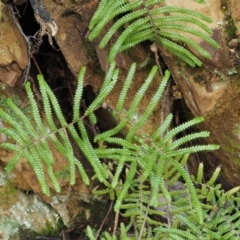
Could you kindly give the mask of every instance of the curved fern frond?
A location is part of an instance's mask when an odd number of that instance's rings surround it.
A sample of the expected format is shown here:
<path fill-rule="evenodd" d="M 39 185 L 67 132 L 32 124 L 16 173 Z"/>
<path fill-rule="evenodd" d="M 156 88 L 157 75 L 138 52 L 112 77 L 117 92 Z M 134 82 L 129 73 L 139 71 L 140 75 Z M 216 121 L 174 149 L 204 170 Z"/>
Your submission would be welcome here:
<path fill-rule="evenodd" d="M 210 18 L 200 13 L 190 10 L 182 8 L 169 6 L 155 7 L 162 0 L 138 0 L 128 3 L 130 2 L 123 0 L 117 1 L 104 1 L 106 0 L 100 2 L 99 6 L 90 23 L 89 27 L 91 31 L 88 38 L 92 40 L 97 37 L 108 22 L 115 17 L 121 15 L 121 16 L 110 28 L 100 42 L 100 48 L 106 47 L 113 35 L 121 28 L 127 25 L 111 48 L 109 54 L 109 62 L 113 61 L 118 53 L 144 41 L 149 40 L 164 47 L 180 58 L 191 66 L 201 66 L 202 62 L 188 50 L 180 44 L 186 44 L 192 48 L 205 58 L 211 58 L 210 54 L 194 41 L 190 39 L 189 34 L 196 36 L 216 48 L 219 48 L 219 44 L 210 37 L 212 30 L 205 24 L 213 21 Z M 204 1 L 197 1 L 202 3 Z"/>

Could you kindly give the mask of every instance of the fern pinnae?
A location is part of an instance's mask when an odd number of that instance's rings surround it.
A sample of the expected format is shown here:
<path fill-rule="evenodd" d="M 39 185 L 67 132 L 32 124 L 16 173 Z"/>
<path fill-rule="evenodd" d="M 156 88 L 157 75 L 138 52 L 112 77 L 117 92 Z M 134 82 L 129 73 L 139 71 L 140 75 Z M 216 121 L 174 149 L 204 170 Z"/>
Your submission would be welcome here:
<path fill-rule="evenodd" d="M 72 122 L 76 122 L 79 121 L 80 115 L 80 105 L 82 97 L 83 91 L 83 86 L 84 78 L 86 70 L 86 67 L 82 67 L 78 75 L 78 82 L 73 101 L 73 118 Z"/>
<path fill-rule="evenodd" d="M 67 125 L 67 123 L 63 115 L 62 111 L 56 98 L 52 91 L 41 75 L 38 75 L 38 79 L 39 81 L 40 87 L 42 86 L 45 90 L 48 96 L 49 100 L 52 105 L 52 109 L 53 108 L 56 115 L 62 127 L 68 126 Z"/>
<path fill-rule="evenodd" d="M 105 10 L 104 15 L 101 16 L 101 19 L 95 26 L 92 30 L 88 37 L 90 39 L 88 40 L 93 40 L 96 36 L 100 34 L 101 31 L 108 22 L 117 15 L 117 10 L 123 3 L 123 1 L 115 1 L 109 0 L 105 7 Z"/>
<path fill-rule="evenodd" d="M 180 53 L 181 52 L 175 52 L 174 54 L 180 59 L 191 67 L 201 66 L 202 64 L 201 60 L 200 62 L 199 60 L 197 64 L 190 59 L 185 55 Z"/>
<path fill-rule="evenodd" d="M 204 166 L 202 162 L 201 162 L 198 167 L 197 175 L 196 179 L 197 183 L 200 183 L 204 181 L 202 181 L 203 179 L 203 174 Z"/>
<path fill-rule="evenodd" d="M 164 195 L 164 196 L 168 202 L 171 202 L 172 200 L 171 196 L 165 185 L 165 182 L 163 178 L 164 168 L 165 168 L 166 160 L 164 157 L 160 157 L 159 162 L 157 166 L 156 175 L 159 176 L 160 183 L 159 185 L 161 190 Z"/>
<path fill-rule="evenodd" d="M 35 139 L 39 138 L 38 137 L 38 136 L 34 130 L 30 121 L 26 116 L 21 109 L 20 109 L 13 103 L 11 99 L 8 99 L 7 102 L 8 106 L 11 108 L 15 115 L 21 119 L 21 122 L 26 129 L 28 134 L 29 134 Z"/>
<path fill-rule="evenodd" d="M 14 119 L 2 109 L 0 109 L 0 116 L 2 120 L 10 124 L 14 130 L 10 131 L 4 129 L 6 128 L 0 128 L 0 132 L 5 133 L 5 134 L 10 136 L 13 139 L 20 145 L 23 146 L 26 144 L 30 144 L 31 142 L 31 141 L 28 136 L 28 133 L 24 131 L 20 126 L 19 128 L 19 122 L 18 122 Z"/>
<path fill-rule="evenodd" d="M 168 142 L 170 140 L 179 133 L 186 130 L 186 129 L 199 123 L 203 121 L 203 117 L 198 117 L 196 118 L 195 118 L 178 126 L 171 130 L 164 136 L 162 140 L 160 140 L 161 145 L 162 144 Z"/>
<path fill-rule="evenodd" d="M 73 153 L 72 149 L 67 149 L 67 157 L 69 164 L 68 163 L 69 172 L 69 176 L 70 180 L 69 178 L 70 185 L 74 185 L 75 183 L 76 176 L 75 169 L 74 153 Z"/>
<path fill-rule="evenodd" d="M 105 88 L 111 83 L 112 79 L 114 74 L 116 74 L 116 63 L 114 62 L 113 61 L 110 65 L 108 70 L 104 79 L 103 83 L 104 84 L 100 87 L 104 89 Z"/>
<path fill-rule="evenodd" d="M 157 66 L 154 66 L 151 70 L 149 74 L 144 83 L 138 91 L 134 98 L 130 107 L 127 113 L 126 117 L 127 119 L 131 119 L 133 115 L 144 95 L 153 79 L 157 72 L 158 71 Z"/>
<path fill-rule="evenodd" d="M 140 43 L 148 40 L 153 41 L 154 41 L 154 35 L 152 29 L 148 29 L 148 28 L 146 29 L 141 31 L 136 33 L 137 34 L 131 34 L 133 35 L 129 36 L 130 41 L 128 41 L 126 40 L 120 48 L 119 47 L 118 53 L 122 52 L 127 49 L 131 48 Z"/>
<path fill-rule="evenodd" d="M 212 29 L 208 27 L 208 26 L 197 19 L 193 17 L 186 15 L 188 16 L 182 15 L 184 16 L 178 16 L 172 15 L 174 16 L 168 15 L 170 16 L 158 17 L 154 18 L 154 22 L 157 24 L 159 22 L 163 24 L 166 23 L 166 25 L 169 24 L 175 24 L 177 21 L 177 23 L 182 22 L 184 23 L 187 22 L 191 23 L 197 26 L 201 29 L 203 29 L 206 33 L 211 34 L 213 33 Z"/>
<path fill-rule="evenodd" d="M 178 179 L 179 179 L 180 175 L 177 170 L 178 169 L 172 168 L 171 164 L 167 163 L 164 172 L 164 179 L 168 179 L 168 185 L 174 184 Z M 179 162 L 182 166 L 185 166 L 188 160 L 189 154 L 184 154 L 186 155 L 180 155 L 175 157 L 174 160 Z"/>
<path fill-rule="evenodd" d="M 206 131 L 201 131 L 201 132 L 189 134 L 174 141 L 173 141 L 169 147 L 167 147 L 167 149 L 172 150 L 173 150 L 184 144 L 193 140 L 195 140 L 199 138 L 204 138 L 209 137 L 210 133 Z"/>
<path fill-rule="evenodd" d="M 9 138 L 10 138 L 16 142 L 17 143 L 17 147 L 14 143 L 14 145 L 17 150 L 19 146 L 20 149 L 20 147 L 24 147 L 25 145 L 24 146 L 25 142 L 22 140 L 21 136 L 17 135 L 15 130 L 7 128 L 0 128 L 0 132 L 4 134 Z M 0 146 L 2 146 L 3 147 L 5 143 L 3 141 Z M 11 126 L 13 126 L 12 123 Z M 8 123 L 10 123 L 9 121 Z"/>
<path fill-rule="evenodd" d="M 11 173 L 12 171 L 15 167 L 19 160 L 23 157 L 24 153 L 23 151 L 17 151 L 17 152 L 14 157 L 10 160 L 5 168 L 5 169 L 7 173 Z"/>
<path fill-rule="evenodd" d="M 126 179 L 123 185 L 120 193 L 118 197 L 117 198 L 116 202 L 114 206 L 114 210 L 117 212 L 120 208 L 122 202 L 125 196 L 125 195 L 129 189 L 130 186 L 136 173 L 137 167 L 137 161 L 135 160 L 136 161 L 132 161 L 130 167 L 128 171 L 128 174 L 126 175 Z"/>
<path fill-rule="evenodd" d="M 202 20 L 206 22 L 211 23 L 213 20 L 207 16 L 203 14 L 198 12 L 196 13 L 195 11 L 179 7 L 169 6 L 164 6 L 158 9 L 158 14 L 171 13 L 176 13 L 185 14 L 191 16 L 193 16 L 199 19 L 200 20 Z"/>
<path fill-rule="evenodd" d="M 211 151 L 218 150 L 220 148 L 219 145 L 216 145 L 213 144 L 209 145 L 198 145 L 186 148 L 182 148 L 175 151 L 175 154 L 169 154 L 169 156 L 174 156 L 172 155 L 176 156 L 180 154 L 180 155 L 183 154 L 187 154 L 194 153 L 202 151 Z"/>
<path fill-rule="evenodd" d="M 111 49 L 109 53 L 109 62 L 115 61 L 114 60 L 115 56 L 116 58 L 116 52 L 117 54 L 121 46 L 125 40 L 127 38 L 128 38 L 131 33 L 135 31 L 135 29 L 139 28 L 143 26 L 148 23 L 148 18 L 146 17 L 137 20 L 129 26 L 123 32 L 114 44 Z"/>
<path fill-rule="evenodd" d="M 89 113 L 88 117 L 90 122 L 92 123 L 90 124 L 96 125 L 97 123 L 97 119 L 96 115 L 92 112 L 93 113 Z"/>
<path fill-rule="evenodd" d="M 149 177 L 150 182 L 151 186 L 151 199 L 149 200 L 150 202 L 150 206 L 157 206 L 159 203 L 159 199 L 158 194 L 159 196 L 160 183 L 162 180 L 162 176 L 158 176 L 154 171 L 152 171 Z M 158 171 L 158 168 L 157 169 Z"/>
<path fill-rule="evenodd" d="M 48 145 L 45 139 L 43 141 L 39 142 L 33 146 L 31 147 L 35 148 L 35 149 L 39 156 L 46 165 L 46 166 L 50 166 L 50 165 L 54 164 L 54 159 L 51 151 L 50 150 Z"/>
<path fill-rule="evenodd" d="M 54 132 L 58 129 L 53 118 L 52 109 L 47 93 L 45 90 L 44 84 L 41 84 L 42 81 L 44 81 L 43 76 L 42 76 L 38 78 L 40 91 L 42 97 L 43 107 L 45 115 L 46 120 L 50 131 Z"/>
<path fill-rule="evenodd" d="M 112 79 L 108 86 L 104 87 L 102 87 L 97 97 L 96 98 L 87 109 L 85 112 L 84 116 L 88 115 L 88 114 L 93 112 L 95 110 L 100 106 L 104 99 L 112 90 L 116 84 L 116 83 L 118 79 L 119 70 L 117 69 L 113 71 Z"/>
<path fill-rule="evenodd" d="M 106 149 L 95 149 L 95 152 L 99 157 L 104 158 L 108 158 L 109 155 L 115 154 L 117 155 L 129 157 L 130 156 L 135 156 L 135 151 L 130 151 L 129 149 L 119 148 L 110 148 Z"/>
<path fill-rule="evenodd" d="M 114 176 L 113 175 L 111 186 L 112 184 L 112 188 L 115 188 L 117 185 L 119 181 L 119 178 L 124 166 L 126 157 L 124 156 L 122 156 L 119 161 L 117 165 L 117 166 Z"/>
<path fill-rule="evenodd" d="M 99 181 L 102 182 L 104 181 L 104 178 L 106 178 L 106 171 L 105 174 L 102 174 L 103 169 L 104 170 L 100 162 L 100 161 L 95 154 L 93 156 L 92 150 L 90 151 L 83 141 L 79 136 L 74 128 L 74 127 L 72 124 L 68 129 L 75 142 L 76 142 L 78 146 L 86 157 L 90 163 L 94 168 L 94 170 L 97 176 Z"/>
<path fill-rule="evenodd" d="M 141 181 L 144 182 L 146 181 L 153 169 L 153 168 L 155 165 L 158 155 L 158 153 L 157 152 L 153 152 L 149 157 L 149 158 L 146 162 L 145 166 L 143 167 L 143 171 L 141 175 Z"/>
<path fill-rule="evenodd" d="M 87 226 L 86 231 L 86 236 L 91 240 L 95 240 L 95 238 L 96 240 L 95 235 L 92 230 L 90 226 Z"/>
<path fill-rule="evenodd" d="M 170 161 L 173 166 L 178 170 L 185 181 L 189 190 L 193 204 L 195 211 L 196 209 L 196 213 L 198 217 L 198 219 L 200 224 L 203 223 L 203 213 L 200 202 L 199 201 L 197 195 L 196 190 L 193 184 L 193 183 L 190 178 L 183 166 L 179 163 L 175 161 L 171 157 L 167 160 Z"/>
<path fill-rule="evenodd" d="M 98 159 L 97 155 L 94 150 L 91 143 L 90 142 L 86 129 L 82 121 L 81 121 L 77 123 L 82 136 L 83 141 L 85 146 L 84 147 L 88 152 L 89 155 L 90 153 L 91 162 L 90 162 L 92 165 L 95 171 L 96 171 L 102 175 L 102 178 L 107 178 L 108 176 L 104 168 L 100 162 L 99 157 Z"/>
<path fill-rule="evenodd" d="M 172 25 L 159 23 L 160 30 L 162 27 L 164 31 L 164 29 L 172 30 L 176 30 L 189 33 L 202 39 L 211 45 L 216 48 L 220 48 L 219 44 L 210 37 L 209 36 L 190 27 L 182 25 L 176 24 Z M 169 38 L 171 38 L 171 32 L 169 32 Z"/>
<path fill-rule="evenodd" d="M 9 150 L 7 151 L 18 152 L 22 150 L 17 146 L 14 144 L 7 142 L 2 142 L 4 143 L 0 143 L 2 144 L 0 145 L 2 149 Z"/>
<path fill-rule="evenodd" d="M 199 231 L 197 227 L 185 217 L 182 215 L 180 215 L 176 214 L 175 216 L 183 223 L 187 226 L 192 230 L 192 232 L 196 233 L 195 234 L 199 232 L 197 231 Z"/>
<path fill-rule="evenodd" d="M 139 118 L 136 124 L 132 127 L 131 128 L 126 138 L 127 141 L 130 141 L 136 133 L 137 129 L 141 128 L 144 124 L 149 118 L 155 108 L 162 96 L 168 82 L 170 76 L 170 72 L 168 71 L 166 71 L 159 87 L 154 95 L 151 99 L 150 103 L 149 103 L 147 108 L 143 115 Z"/>
<path fill-rule="evenodd" d="M 54 190 L 58 193 L 62 192 L 61 191 L 60 185 L 59 184 L 53 171 L 52 167 L 48 167 L 47 170 L 48 176 L 49 176 L 53 186 Z"/>
<path fill-rule="evenodd" d="M 175 41 L 181 41 L 181 42 L 186 44 L 192 47 L 200 54 L 204 57 L 210 59 L 211 57 L 211 55 L 199 45 L 194 41 L 187 37 L 180 35 L 176 33 L 171 33 L 171 39 Z M 159 33 L 160 36 L 165 37 L 169 37 L 169 32 L 164 32 L 166 31 L 161 30 Z"/>
<path fill-rule="evenodd" d="M 101 18 L 104 14 L 104 9 L 107 4 L 110 1 L 108 0 L 101 0 L 97 8 L 92 17 L 88 27 L 89 27 L 90 30 L 92 30 L 92 29 L 95 25 L 96 24 L 98 23 L 100 17 Z"/>
<path fill-rule="evenodd" d="M 210 186 L 214 184 L 218 177 L 221 170 L 221 168 L 219 165 L 215 170 L 211 177 L 206 183 L 207 186 Z"/>
<path fill-rule="evenodd" d="M 99 48 L 104 48 L 107 44 L 116 31 L 122 26 L 129 21 L 145 15 L 146 14 L 146 10 L 145 9 L 142 9 L 135 11 L 128 14 L 124 16 L 115 23 L 112 26 L 108 31 L 101 41 L 99 46 L 101 47 Z"/>
<path fill-rule="evenodd" d="M 118 96 L 118 101 L 116 105 L 115 111 L 117 112 L 121 112 L 123 108 L 125 99 L 126 99 L 127 94 L 132 82 L 132 80 L 134 76 L 136 69 L 136 63 L 134 63 L 131 65 L 126 78 L 124 82 L 124 84 L 120 93 L 119 98 Z"/>
<path fill-rule="evenodd" d="M 199 239 L 192 234 L 186 231 L 178 229 L 166 228 L 162 227 L 158 227 L 157 230 L 162 233 L 168 233 L 170 234 L 169 238 L 170 236 L 171 238 L 172 234 L 175 234 L 179 236 L 179 235 L 185 238 L 184 239 L 184 240 L 188 240 L 186 239 L 193 240 L 197 240 Z"/>
<path fill-rule="evenodd" d="M 88 160 L 92 159 L 91 160 L 90 162 L 94 169 L 97 173 L 101 174 L 102 177 L 100 178 L 107 178 L 108 176 L 105 170 L 95 152 L 93 148 L 91 143 L 90 142 L 86 129 L 82 121 L 80 121 L 79 123 L 78 121 L 78 126 L 81 133 L 84 144 L 84 149 L 87 150 L 89 158 L 88 159 Z"/>
<path fill-rule="evenodd" d="M 194 67 L 195 65 L 200 66 L 202 65 L 202 62 L 189 51 L 183 47 L 177 44 L 172 41 L 165 38 L 159 37 L 159 43 L 169 51 L 173 53 L 183 60 L 187 62 L 189 65 Z"/>
<path fill-rule="evenodd" d="M 96 141 L 98 140 L 102 140 L 108 137 L 112 136 L 116 134 L 120 131 L 125 127 L 127 122 L 130 121 L 140 102 L 143 97 L 143 96 L 150 84 L 155 75 L 158 70 L 156 66 L 154 66 L 146 79 L 144 83 L 138 91 L 133 100 L 130 108 L 127 113 L 126 117 L 120 121 L 116 127 L 115 128 L 105 132 L 96 136 L 94 140 Z"/>
<path fill-rule="evenodd" d="M 84 169 L 82 164 L 80 163 L 79 159 L 78 159 L 74 157 L 74 162 L 76 166 L 77 164 L 78 170 L 79 168 L 80 175 L 83 181 L 87 186 L 88 184 L 89 186 L 90 182 L 89 178 Z"/>
<path fill-rule="evenodd" d="M 41 115 L 40 115 L 38 106 L 34 98 L 34 96 L 30 86 L 30 82 L 27 82 L 25 85 L 25 87 L 29 102 L 30 102 L 33 118 L 37 127 L 41 132 L 43 135 L 46 134 L 46 131 L 44 127 L 41 119 Z"/>
<path fill-rule="evenodd" d="M 155 140 L 156 142 L 157 138 L 163 137 L 162 136 L 166 131 L 170 125 L 171 122 L 173 118 L 173 116 L 170 112 L 166 118 L 159 128 L 158 128 L 152 136 L 153 137 L 151 137 L 154 142 Z"/>
<path fill-rule="evenodd" d="M 25 151 L 25 154 L 36 175 L 40 185 L 42 191 L 45 195 L 49 196 L 50 194 L 49 188 L 46 182 L 45 175 L 44 173 L 42 164 L 38 155 L 35 149 L 34 148 L 30 148 L 29 151 Z"/>
<path fill-rule="evenodd" d="M 138 150 L 138 146 L 123 139 L 114 137 L 107 137 L 109 138 L 105 138 L 105 142 L 115 144 L 122 146 L 122 147 L 130 150 L 134 150 L 136 151 Z"/>

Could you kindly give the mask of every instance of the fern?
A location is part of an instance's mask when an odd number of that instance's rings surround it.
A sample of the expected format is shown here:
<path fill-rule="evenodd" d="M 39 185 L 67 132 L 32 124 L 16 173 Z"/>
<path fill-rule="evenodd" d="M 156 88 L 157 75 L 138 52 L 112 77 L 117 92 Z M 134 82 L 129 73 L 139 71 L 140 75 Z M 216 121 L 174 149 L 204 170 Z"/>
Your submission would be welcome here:
<path fill-rule="evenodd" d="M 144 41 L 149 40 L 154 42 L 158 45 L 161 45 L 187 63 L 191 66 L 201 66 L 201 61 L 188 50 L 184 47 L 181 46 L 181 44 L 189 46 L 205 58 L 211 58 L 210 54 L 195 42 L 191 40 L 189 36 L 181 34 L 185 33 L 196 36 L 216 48 L 220 46 L 208 35 L 212 35 L 212 30 L 205 24 L 211 22 L 212 20 L 206 16 L 194 11 L 172 6 L 154 7 L 154 6 L 163 0 L 139 0 L 131 2 L 124 0 L 117 1 L 109 0 L 102 0 L 89 25 L 91 31 L 88 37 L 91 40 L 95 39 L 100 33 L 106 24 L 115 17 L 121 15 L 121 17 L 112 25 L 103 38 L 100 43 L 100 48 L 104 48 L 109 42 L 112 37 L 119 29 L 128 24 L 111 48 L 109 54 L 109 61 L 112 62 L 118 53 Z M 196 0 L 200 3 L 205 3 L 201 0 Z M 194 29 L 196 25 L 198 30 Z"/>
<path fill-rule="evenodd" d="M 184 167 L 190 154 L 194 152 L 217 149 L 218 145 L 204 145 L 187 147 L 186 143 L 195 139 L 209 137 L 207 132 L 195 133 L 176 139 L 176 135 L 201 122 L 203 118 L 199 117 L 182 124 L 167 132 L 172 119 L 172 114 L 168 116 L 160 127 L 152 134 L 147 134 L 141 130 L 160 99 L 170 74 L 166 72 L 152 100 L 142 115 L 133 124 L 132 119 L 142 99 L 156 72 L 155 66 L 134 98 L 133 103 L 128 110 L 124 109 L 124 101 L 131 84 L 136 68 L 135 63 L 131 67 L 122 90 L 117 107 L 113 113 L 120 121 L 114 129 L 98 134 L 94 140 L 100 143 L 98 148 L 93 148 L 82 120 L 95 112 L 93 111 L 100 106 L 117 81 L 118 72 L 112 63 L 102 88 L 98 96 L 84 113 L 80 114 L 80 105 L 82 94 L 85 68 L 81 69 L 77 88 L 73 103 L 73 117 L 71 124 L 67 122 L 53 93 L 44 80 L 42 76 L 38 76 L 39 83 L 45 117 L 43 122 L 29 82 L 25 85 L 32 112 L 31 119 L 10 99 L 5 102 L 9 108 L 8 113 L 0 108 L 0 116 L 3 122 L 8 122 L 11 128 L 0 128 L 1 132 L 7 135 L 10 141 L 2 143 L 1 147 L 15 152 L 15 155 L 6 167 L 7 172 L 11 172 L 21 158 L 26 158 L 36 174 L 43 192 L 49 195 L 51 185 L 58 193 L 60 190 L 57 175 L 53 170 L 55 160 L 49 144 L 58 150 L 68 161 L 67 170 L 70 183 L 75 184 L 75 170 L 78 169 L 83 180 L 87 185 L 90 180 L 79 160 L 75 158 L 68 136 L 72 137 L 93 167 L 97 179 L 102 182 L 105 188 L 93 192 L 102 195 L 108 194 L 111 200 L 115 201 L 114 209 L 124 217 L 129 219 L 128 225 L 121 224 L 121 239 L 226 239 L 239 239 L 239 227 L 240 215 L 236 208 L 236 202 L 240 202 L 239 195 L 235 196 L 240 188 L 236 187 L 226 192 L 222 190 L 220 185 L 215 183 L 221 168 L 216 169 L 211 178 L 204 184 L 203 178 L 204 166 L 200 164 L 196 178 L 190 176 Z M 96 233 L 88 226 L 86 235 L 91 239 L 95 239 Z M 117 134 L 128 126 L 128 131 L 125 139 L 119 138 Z M 118 235 L 112 236 L 104 231 L 101 239 L 118 239 Z M 134 227 L 134 237 L 129 237 L 129 231 Z M 100 159 L 107 159 L 109 164 L 102 164 Z M 158 220 L 163 218 L 167 219 L 168 225 Z M 109 148 L 107 144 L 114 144 L 115 148 Z M 119 179 L 121 175 L 125 175 L 124 181 Z M 113 171 L 111 165 L 116 166 L 116 171 Z M 179 179 L 183 180 L 179 187 Z"/>
<path fill-rule="evenodd" d="M 68 161 L 68 165 L 70 181 L 72 185 L 75 183 L 75 169 L 78 168 L 84 183 L 89 185 L 89 178 L 79 160 L 74 156 L 74 152 L 71 144 L 69 140 L 69 134 L 74 139 L 81 150 L 85 155 L 94 169 L 99 181 L 103 181 L 109 177 L 96 154 L 89 140 L 87 132 L 81 118 L 93 115 L 93 111 L 101 105 L 104 99 L 114 86 L 117 80 L 118 70 L 115 70 L 114 64 L 112 64 L 108 75 L 98 97 L 86 111 L 82 117 L 80 115 L 80 105 L 83 88 L 83 84 L 85 68 L 82 68 L 79 74 L 78 85 L 73 103 L 73 119 L 71 123 L 67 123 L 56 98 L 51 90 L 40 74 L 38 77 L 40 91 L 43 102 L 43 106 L 46 122 L 43 122 L 41 117 L 40 112 L 29 82 L 25 86 L 31 109 L 33 119 L 28 118 L 22 110 L 10 99 L 7 100 L 7 105 L 10 110 L 0 109 L 0 116 L 3 121 L 10 124 L 12 128 L 1 128 L 0 131 L 5 134 L 8 138 L 14 141 L 1 143 L 1 147 L 15 152 L 16 154 L 6 167 L 6 170 L 9 174 L 14 168 L 21 158 L 26 158 L 33 169 L 38 179 L 43 193 L 49 196 L 49 184 L 46 180 L 46 175 L 48 176 L 55 191 L 60 193 L 60 187 L 53 169 L 55 162 L 53 155 L 50 149 L 55 147 Z M 55 114 L 60 125 L 60 129 L 56 124 L 56 119 L 53 118 Z M 80 132 L 81 136 L 78 133 L 75 124 Z"/>

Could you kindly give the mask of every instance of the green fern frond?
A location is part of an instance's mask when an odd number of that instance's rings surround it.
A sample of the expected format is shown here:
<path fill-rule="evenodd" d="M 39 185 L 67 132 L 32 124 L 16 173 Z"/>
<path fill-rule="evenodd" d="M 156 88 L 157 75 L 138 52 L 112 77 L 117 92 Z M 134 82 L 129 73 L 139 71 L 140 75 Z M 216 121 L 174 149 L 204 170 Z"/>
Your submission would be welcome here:
<path fill-rule="evenodd" d="M 124 104 L 124 102 L 126 98 L 127 94 L 132 82 L 136 69 L 136 63 L 133 63 L 130 67 L 130 69 L 129 69 L 127 77 L 126 77 L 124 85 L 122 89 L 118 98 L 118 101 L 116 105 L 115 111 L 118 112 L 122 112 Z"/>
<path fill-rule="evenodd" d="M 144 1 L 140 0 L 129 2 L 124 0 L 118 1 L 106 1 L 100 2 L 99 6 L 90 23 L 90 29 L 91 31 L 88 38 L 92 40 L 97 37 L 108 22 L 115 17 L 121 15 L 121 17 L 112 25 L 103 38 L 100 43 L 100 48 L 106 47 L 113 35 L 121 28 L 127 25 L 111 48 L 109 54 L 109 61 L 112 62 L 118 53 L 144 41 L 149 40 L 161 45 L 191 66 L 201 66 L 202 62 L 188 50 L 180 45 L 182 43 L 188 45 L 198 52 L 204 57 L 211 58 L 210 54 L 187 36 L 183 33 L 187 33 L 198 37 L 218 49 L 219 45 L 208 35 L 212 34 L 212 30 L 205 24 L 213 21 L 210 18 L 202 14 L 195 11 L 177 7 L 167 6 L 153 8 L 155 5 L 161 2 L 161 0 L 152 1 L 148 0 Z M 197 25 L 198 30 L 194 29 Z M 181 30 L 181 34 L 177 33 Z M 186 26 L 186 23 L 191 26 Z"/>
<path fill-rule="evenodd" d="M 136 133 L 137 129 L 141 128 L 146 122 L 149 118 L 155 108 L 162 96 L 168 82 L 170 76 L 170 72 L 168 71 L 166 71 L 162 80 L 161 84 L 160 84 L 158 89 L 154 95 L 151 99 L 151 100 L 146 111 L 144 113 L 138 120 L 136 124 L 131 129 L 126 137 L 127 141 L 130 141 Z"/>
<path fill-rule="evenodd" d="M 105 132 L 96 136 L 94 140 L 96 141 L 99 140 L 103 140 L 106 138 L 113 136 L 119 132 L 125 127 L 127 123 L 133 116 L 140 102 L 148 88 L 154 77 L 157 72 L 157 68 L 158 67 L 154 66 L 145 81 L 145 82 L 138 91 L 134 98 L 129 110 L 128 110 L 126 115 L 124 119 L 121 120 L 115 128 Z"/>

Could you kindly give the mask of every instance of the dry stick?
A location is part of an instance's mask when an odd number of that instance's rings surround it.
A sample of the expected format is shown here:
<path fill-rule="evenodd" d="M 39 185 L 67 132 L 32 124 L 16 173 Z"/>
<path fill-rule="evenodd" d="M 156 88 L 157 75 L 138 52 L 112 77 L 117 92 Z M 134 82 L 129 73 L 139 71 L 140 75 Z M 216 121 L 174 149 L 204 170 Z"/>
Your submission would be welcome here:
<path fill-rule="evenodd" d="M 100 228 L 99 229 L 96 236 L 96 240 L 97 240 L 99 236 L 103 226 L 107 218 L 110 213 L 111 209 L 112 211 L 113 202 L 112 200 L 108 211 L 102 223 L 101 224 Z"/>
<path fill-rule="evenodd" d="M 147 207 L 144 218 L 140 232 L 138 239 L 138 240 L 142 240 L 141 239 L 143 233 L 147 218 L 149 210 L 150 204 L 150 199 L 149 199 Z M 142 191 L 142 186 L 141 189 L 141 207 L 143 206 L 142 199 L 143 194 Z M 151 198 L 152 193 L 151 191 L 150 198 Z"/>
<path fill-rule="evenodd" d="M 39 74 L 43 75 L 41 70 L 33 54 L 32 56 L 33 60 L 36 67 L 39 73 Z"/>
<path fill-rule="evenodd" d="M 117 211 L 115 215 L 114 223 L 114 227 L 112 236 L 114 236 L 117 230 L 118 223 L 119 217 L 119 211 Z"/>

